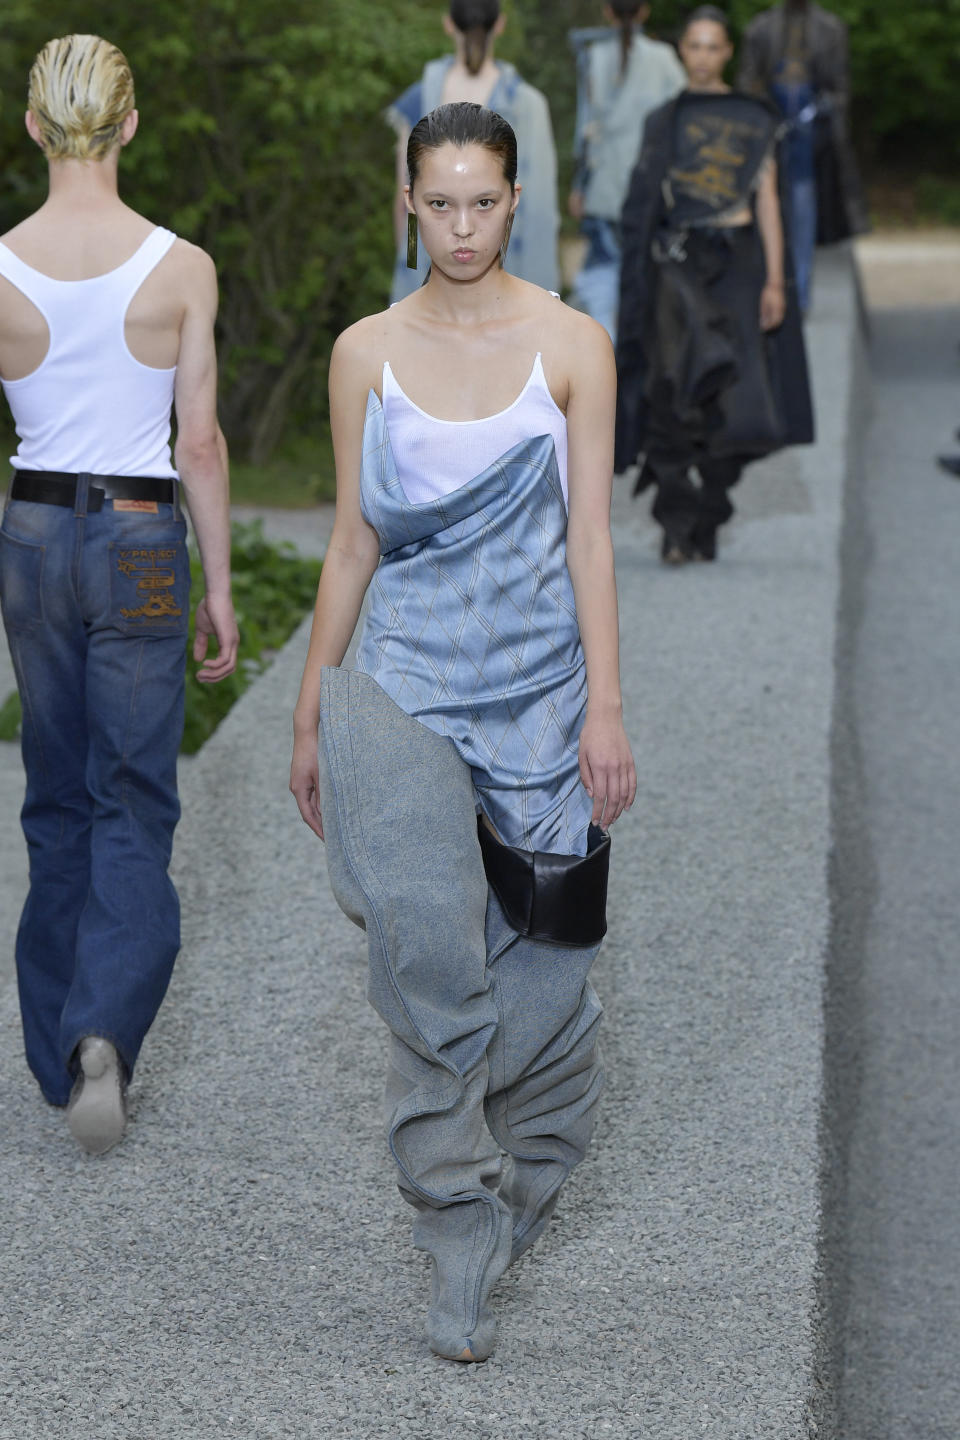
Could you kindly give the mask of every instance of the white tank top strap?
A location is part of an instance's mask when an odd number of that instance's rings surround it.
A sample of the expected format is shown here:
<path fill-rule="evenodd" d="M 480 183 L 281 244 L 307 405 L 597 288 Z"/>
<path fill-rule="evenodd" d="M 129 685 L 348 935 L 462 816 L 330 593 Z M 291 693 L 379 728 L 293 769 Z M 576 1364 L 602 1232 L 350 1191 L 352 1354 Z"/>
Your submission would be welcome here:
<path fill-rule="evenodd" d="M 105 281 L 115 276 L 119 300 L 126 294 L 125 309 L 145 280 L 169 251 L 177 238 L 174 232 L 158 226 L 152 231 L 129 259 L 116 269 L 95 279 Z"/>
<path fill-rule="evenodd" d="M 388 361 L 384 362 L 382 376 L 382 401 L 384 417 L 402 489 L 411 503 L 418 504 L 437 499 L 469 482 L 519 443 L 547 434 L 552 435 L 563 496 L 567 495 L 567 450 L 566 419 L 551 395 L 539 350 L 535 357 L 527 381 L 514 401 L 496 414 L 466 421 L 441 419 L 420 408 L 400 386 Z"/>
<path fill-rule="evenodd" d="M 4 244 L 0 241 L 0 275 L 16 287 L 43 315 L 49 324 L 49 301 L 58 282 L 30 267 Z"/>
<path fill-rule="evenodd" d="M 62 287 L 80 285 L 87 287 L 129 289 L 132 296 L 171 247 L 177 238 L 174 232 L 157 225 L 128 259 L 105 273 L 79 281 L 66 281 L 49 276 L 27 264 L 4 244 L 0 241 L 0 274 L 11 281 L 30 299 L 40 306 L 43 298 L 64 294 Z"/>
<path fill-rule="evenodd" d="M 0 242 L 0 273 L 13 283 L 46 319 L 50 342 L 43 360 L 28 376 L 2 383 L 14 416 L 20 444 L 13 465 L 21 469 L 165 477 L 176 475 L 170 451 L 170 417 L 176 367 L 158 369 L 138 361 L 125 342 L 125 319 L 130 303 L 145 280 L 177 239 L 172 231 L 156 226 L 127 260 L 108 272 L 79 281 L 56 280 L 30 267 Z"/>
<path fill-rule="evenodd" d="M 133 254 L 122 264 L 103 274 L 79 281 L 65 281 L 51 277 L 31 267 L 0 241 L 0 274 L 14 284 L 43 315 L 53 336 L 51 320 L 53 312 L 72 298 L 85 305 L 92 291 L 98 291 L 97 305 L 108 305 L 112 314 L 119 308 L 121 317 L 146 278 L 170 249 L 177 238 L 174 232 L 158 226 L 154 228 Z"/>
<path fill-rule="evenodd" d="M 537 351 L 526 382 L 515 400 L 502 410 L 492 415 L 474 420 L 454 421 L 440 419 L 421 409 L 406 393 L 397 380 L 388 361 L 384 361 L 382 375 L 381 390 L 384 407 L 396 405 L 403 406 L 439 426 L 476 426 L 490 424 L 520 407 L 534 389 L 538 389 L 544 393 L 551 406 L 557 409 L 548 385 L 542 363 L 542 352 Z"/>

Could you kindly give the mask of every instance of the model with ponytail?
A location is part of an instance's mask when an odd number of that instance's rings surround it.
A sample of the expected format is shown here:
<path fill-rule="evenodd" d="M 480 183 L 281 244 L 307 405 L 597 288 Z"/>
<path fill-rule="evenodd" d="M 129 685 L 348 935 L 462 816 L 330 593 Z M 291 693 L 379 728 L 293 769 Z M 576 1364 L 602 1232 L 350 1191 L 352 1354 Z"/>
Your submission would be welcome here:
<path fill-rule="evenodd" d="M 505 265 L 514 274 L 552 291 L 558 288 L 557 238 L 559 226 L 556 155 L 549 109 L 545 96 L 524 81 L 513 65 L 494 59 L 494 47 L 506 24 L 499 0 L 450 0 L 448 13 L 443 16 L 443 27 L 455 51 L 428 63 L 421 76 L 389 109 L 386 116 L 397 134 L 397 182 L 395 208 L 396 261 L 390 297 L 395 303 L 423 283 L 427 272 L 424 257 L 416 268 L 407 267 L 407 214 L 403 193 L 408 180 L 406 149 L 410 132 L 422 117 L 444 103 L 470 102 L 492 109 L 504 117 L 517 135 L 521 168 L 519 180 L 524 196 L 510 239 Z"/>
<path fill-rule="evenodd" d="M 620 257 L 619 222 L 630 174 L 637 159 L 646 115 L 683 89 L 684 70 L 672 46 L 650 39 L 642 31 L 651 7 L 643 0 L 609 0 L 603 10 L 606 25 L 570 32 L 570 40 L 577 59 L 578 83 L 575 180 L 568 205 L 588 242 L 587 254 L 576 285 L 576 301 L 615 337 Z"/>

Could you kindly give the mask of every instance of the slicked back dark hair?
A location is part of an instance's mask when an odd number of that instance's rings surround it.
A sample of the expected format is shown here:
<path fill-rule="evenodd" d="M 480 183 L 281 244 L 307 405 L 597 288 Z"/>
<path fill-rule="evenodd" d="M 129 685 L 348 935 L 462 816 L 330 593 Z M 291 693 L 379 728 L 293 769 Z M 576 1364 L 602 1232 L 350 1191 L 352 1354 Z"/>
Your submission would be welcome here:
<path fill-rule="evenodd" d="M 485 59 L 488 37 L 500 14 L 500 0 L 451 0 L 449 12 L 452 22 L 464 37 L 464 61 L 470 74 L 478 73 Z"/>
<path fill-rule="evenodd" d="M 462 147 L 473 144 L 480 145 L 498 157 L 512 191 L 515 187 L 517 172 L 517 143 L 515 133 L 507 121 L 498 113 L 472 102 L 456 102 L 439 106 L 425 116 L 413 127 L 407 144 L 407 164 L 410 187 L 414 189 L 424 155 L 449 143 Z"/>
<path fill-rule="evenodd" d="M 683 35 L 695 23 L 702 21 L 707 21 L 715 23 L 721 26 L 729 39 L 731 39 L 730 21 L 724 11 L 717 6 L 709 4 L 698 6 L 687 18 L 683 28 Z"/>

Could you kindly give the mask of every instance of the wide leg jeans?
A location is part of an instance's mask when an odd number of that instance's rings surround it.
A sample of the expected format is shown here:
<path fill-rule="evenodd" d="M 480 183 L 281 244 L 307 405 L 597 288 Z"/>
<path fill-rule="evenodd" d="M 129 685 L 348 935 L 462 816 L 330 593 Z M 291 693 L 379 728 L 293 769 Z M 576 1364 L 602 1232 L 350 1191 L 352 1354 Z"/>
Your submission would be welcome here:
<path fill-rule="evenodd" d="M 179 943 L 179 904 L 167 871 L 177 818 L 176 760 L 183 728 L 185 649 L 189 612 L 189 567 L 184 520 L 171 504 L 157 504 L 156 513 L 114 512 L 110 502 L 87 514 L 88 476 L 79 479 L 75 508 L 8 500 L 0 533 L 0 599 L 22 704 L 22 748 L 27 789 L 21 817 L 29 853 L 30 885 L 16 941 L 16 963 L 27 1060 L 49 1102 L 63 1106 L 69 1098 L 78 1044 L 85 1035 L 100 1034 L 115 1044 L 129 1075 L 168 986 Z"/>
<path fill-rule="evenodd" d="M 486 883 L 476 831 L 476 812 L 471 773 L 451 742 L 404 713 L 367 674 L 327 668 L 322 677 L 319 783 L 330 881 L 339 905 L 368 932 L 369 998 L 391 1031 L 386 1093 L 387 1132 L 402 1194 L 415 1209 L 414 1243 L 434 1258 L 434 1278 L 428 1330 L 434 1350 L 455 1357 L 467 1346 L 478 1359 L 491 1349 L 494 1325 L 486 1301 L 506 1266 L 536 1238 L 548 1218 L 561 1185 L 587 1150 L 602 1081 L 596 1046 L 601 1007 L 587 977 L 598 947 L 575 949 L 531 941 L 512 931 Z"/>

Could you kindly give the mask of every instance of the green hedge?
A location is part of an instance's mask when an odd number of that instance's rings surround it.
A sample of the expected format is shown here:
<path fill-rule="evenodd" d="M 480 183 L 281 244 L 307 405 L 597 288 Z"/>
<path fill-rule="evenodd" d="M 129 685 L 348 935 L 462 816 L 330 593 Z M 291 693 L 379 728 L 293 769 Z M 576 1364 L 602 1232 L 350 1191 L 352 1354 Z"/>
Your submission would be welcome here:
<path fill-rule="evenodd" d="M 240 637 L 237 669 L 231 676 L 214 684 L 197 682 L 195 664 L 188 649 L 184 739 L 181 748 L 184 753 L 196 753 L 241 695 L 267 666 L 314 603 L 321 566 L 319 561 L 300 556 L 291 543 L 273 544 L 264 538 L 260 520 L 248 525 L 233 525 L 231 557 L 232 587 Z M 195 608 L 204 591 L 198 556 L 191 555 L 192 588 L 190 644 L 192 648 Z"/>

